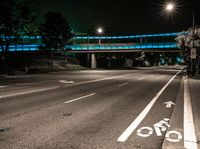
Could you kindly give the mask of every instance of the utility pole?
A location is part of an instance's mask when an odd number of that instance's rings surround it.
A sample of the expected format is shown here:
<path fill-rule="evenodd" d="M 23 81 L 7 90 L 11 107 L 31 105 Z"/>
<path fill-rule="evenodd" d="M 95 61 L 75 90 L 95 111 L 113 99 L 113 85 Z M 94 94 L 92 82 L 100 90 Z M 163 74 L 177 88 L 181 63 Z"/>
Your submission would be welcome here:
<path fill-rule="evenodd" d="M 190 56 L 191 60 L 190 64 L 191 62 L 190 66 L 191 64 L 191 72 L 193 76 L 195 73 L 195 69 L 197 74 L 198 65 L 197 67 L 196 65 L 196 56 L 197 58 L 196 54 L 195 41 L 194 42 L 195 38 L 194 40 L 195 32 L 195 13 L 193 9 L 192 18 L 193 16 L 192 23 L 192 47 L 190 51 Z"/>

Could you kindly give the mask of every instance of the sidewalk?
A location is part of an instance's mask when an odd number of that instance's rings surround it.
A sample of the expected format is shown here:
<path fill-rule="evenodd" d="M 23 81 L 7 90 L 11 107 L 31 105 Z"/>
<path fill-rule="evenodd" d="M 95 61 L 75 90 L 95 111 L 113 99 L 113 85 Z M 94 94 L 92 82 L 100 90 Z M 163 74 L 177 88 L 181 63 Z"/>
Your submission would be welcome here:
<path fill-rule="evenodd" d="M 165 139 L 162 146 L 163 149 L 200 149 L 200 76 L 198 77 L 183 77 L 180 88 L 179 93 L 176 100 L 176 104 L 173 110 L 173 111 L 170 122 L 170 126 L 171 126 L 167 132 L 168 132 L 172 131 L 181 133 L 181 137 L 182 139 L 176 142 L 170 142 L 166 137 Z M 178 137 L 175 133 L 171 136 L 175 141 Z"/>

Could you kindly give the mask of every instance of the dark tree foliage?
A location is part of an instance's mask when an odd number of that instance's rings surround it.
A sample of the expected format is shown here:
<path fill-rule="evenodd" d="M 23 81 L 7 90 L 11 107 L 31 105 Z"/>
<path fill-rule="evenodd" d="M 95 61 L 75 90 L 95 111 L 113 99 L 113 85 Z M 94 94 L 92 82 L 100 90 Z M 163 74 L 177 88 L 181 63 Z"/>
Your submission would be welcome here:
<path fill-rule="evenodd" d="M 10 40 L 12 40 L 11 36 L 16 36 L 18 28 L 19 28 L 19 20 L 17 18 L 17 13 L 16 15 L 17 10 L 17 6 L 16 8 L 17 2 L 14 0 L 4 0 L 0 5 L 0 33 L 1 37 L 0 39 L 1 49 L 3 53 L 9 50 L 9 46 L 12 41 Z"/>
<path fill-rule="evenodd" d="M 42 24 L 41 28 L 42 40 L 45 45 L 46 49 L 49 50 L 64 50 L 66 45 L 70 43 L 70 40 L 73 36 L 72 31 L 68 24 L 67 20 L 64 18 L 60 12 L 48 12 L 45 16 L 46 20 L 45 20 L 44 24 Z"/>
<path fill-rule="evenodd" d="M 51 55 L 51 70 L 53 70 L 54 56 L 54 51 L 60 51 L 60 50 L 64 51 L 66 45 L 70 44 L 70 40 L 73 36 L 72 31 L 68 24 L 67 20 L 64 18 L 60 12 L 53 12 L 49 11 L 45 16 L 45 20 L 44 25 L 43 23 L 41 27 L 42 41 L 45 45 L 45 47 L 41 48 L 50 51 Z"/>
<path fill-rule="evenodd" d="M 36 23 L 36 19 L 39 13 L 35 7 L 28 5 L 31 3 L 27 2 L 30 0 L 2 0 L 0 4 L 0 71 L 3 73 L 10 73 L 10 64 L 12 60 L 12 58 L 10 52 L 10 45 L 15 45 L 23 42 L 21 37 L 23 36 L 32 35 L 38 35 L 38 31 Z"/>
<path fill-rule="evenodd" d="M 4 54 L 5 53 L 9 51 L 9 45 L 12 44 L 16 43 L 19 39 L 20 36 L 28 35 L 32 35 L 37 34 L 37 26 L 35 22 L 34 22 L 36 19 L 39 13 L 36 9 L 28 5 L 29 4 L 28 0 L 5 0 L 1 2 L 0 7 L 0 34 L 1 38 L 0 39 L 1 50 Z M 17 38 L 12 38 L 14 37 L 19 37 Z"/>

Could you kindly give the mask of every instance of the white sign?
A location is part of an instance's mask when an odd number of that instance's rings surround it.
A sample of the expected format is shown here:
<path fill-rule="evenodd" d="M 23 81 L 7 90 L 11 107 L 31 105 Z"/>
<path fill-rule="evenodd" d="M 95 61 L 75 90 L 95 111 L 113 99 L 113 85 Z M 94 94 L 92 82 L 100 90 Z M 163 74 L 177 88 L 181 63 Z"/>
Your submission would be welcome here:
<path fill-rule="evenodd" d="M 172 105 L 174 105 L 176 104 L 171 101 L 169 101 L 162 104 L 166 104 L 166 108 L 171 108 Z"/>
<path fill-rule="evenodd" d="M 196 48 L 191 48 L 191 54 L 190 52 L 191 56 L 191 59 L 196 59 Z"/>

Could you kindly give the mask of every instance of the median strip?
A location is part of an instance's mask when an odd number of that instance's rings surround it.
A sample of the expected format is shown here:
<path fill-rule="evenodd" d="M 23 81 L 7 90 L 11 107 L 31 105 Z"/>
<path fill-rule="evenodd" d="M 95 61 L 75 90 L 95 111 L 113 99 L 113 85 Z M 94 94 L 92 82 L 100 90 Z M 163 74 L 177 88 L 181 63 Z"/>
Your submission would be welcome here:
<path fill-rule="evenodd" d="M 153 106 L 160 96 L 168 86 L 174 79 L 182 70 L 181 70 L 177 72 L 167 83 L 156 95 L 151 101 L 144 109 L 137 117 L 128 127 L 119 137 L 117 140 L 119 142 L 125 142 L 129 137 L 135 130 L 138 126 L 143 120 L 149 112 Z"/>
<path fill-rule="evenodd" d="M 66 104 L 76 101 L 89 97 L 95 95 L 97 93 L 91 93 L 91 94 L 80 97 L 74 99 L 64 102 Z"/>

